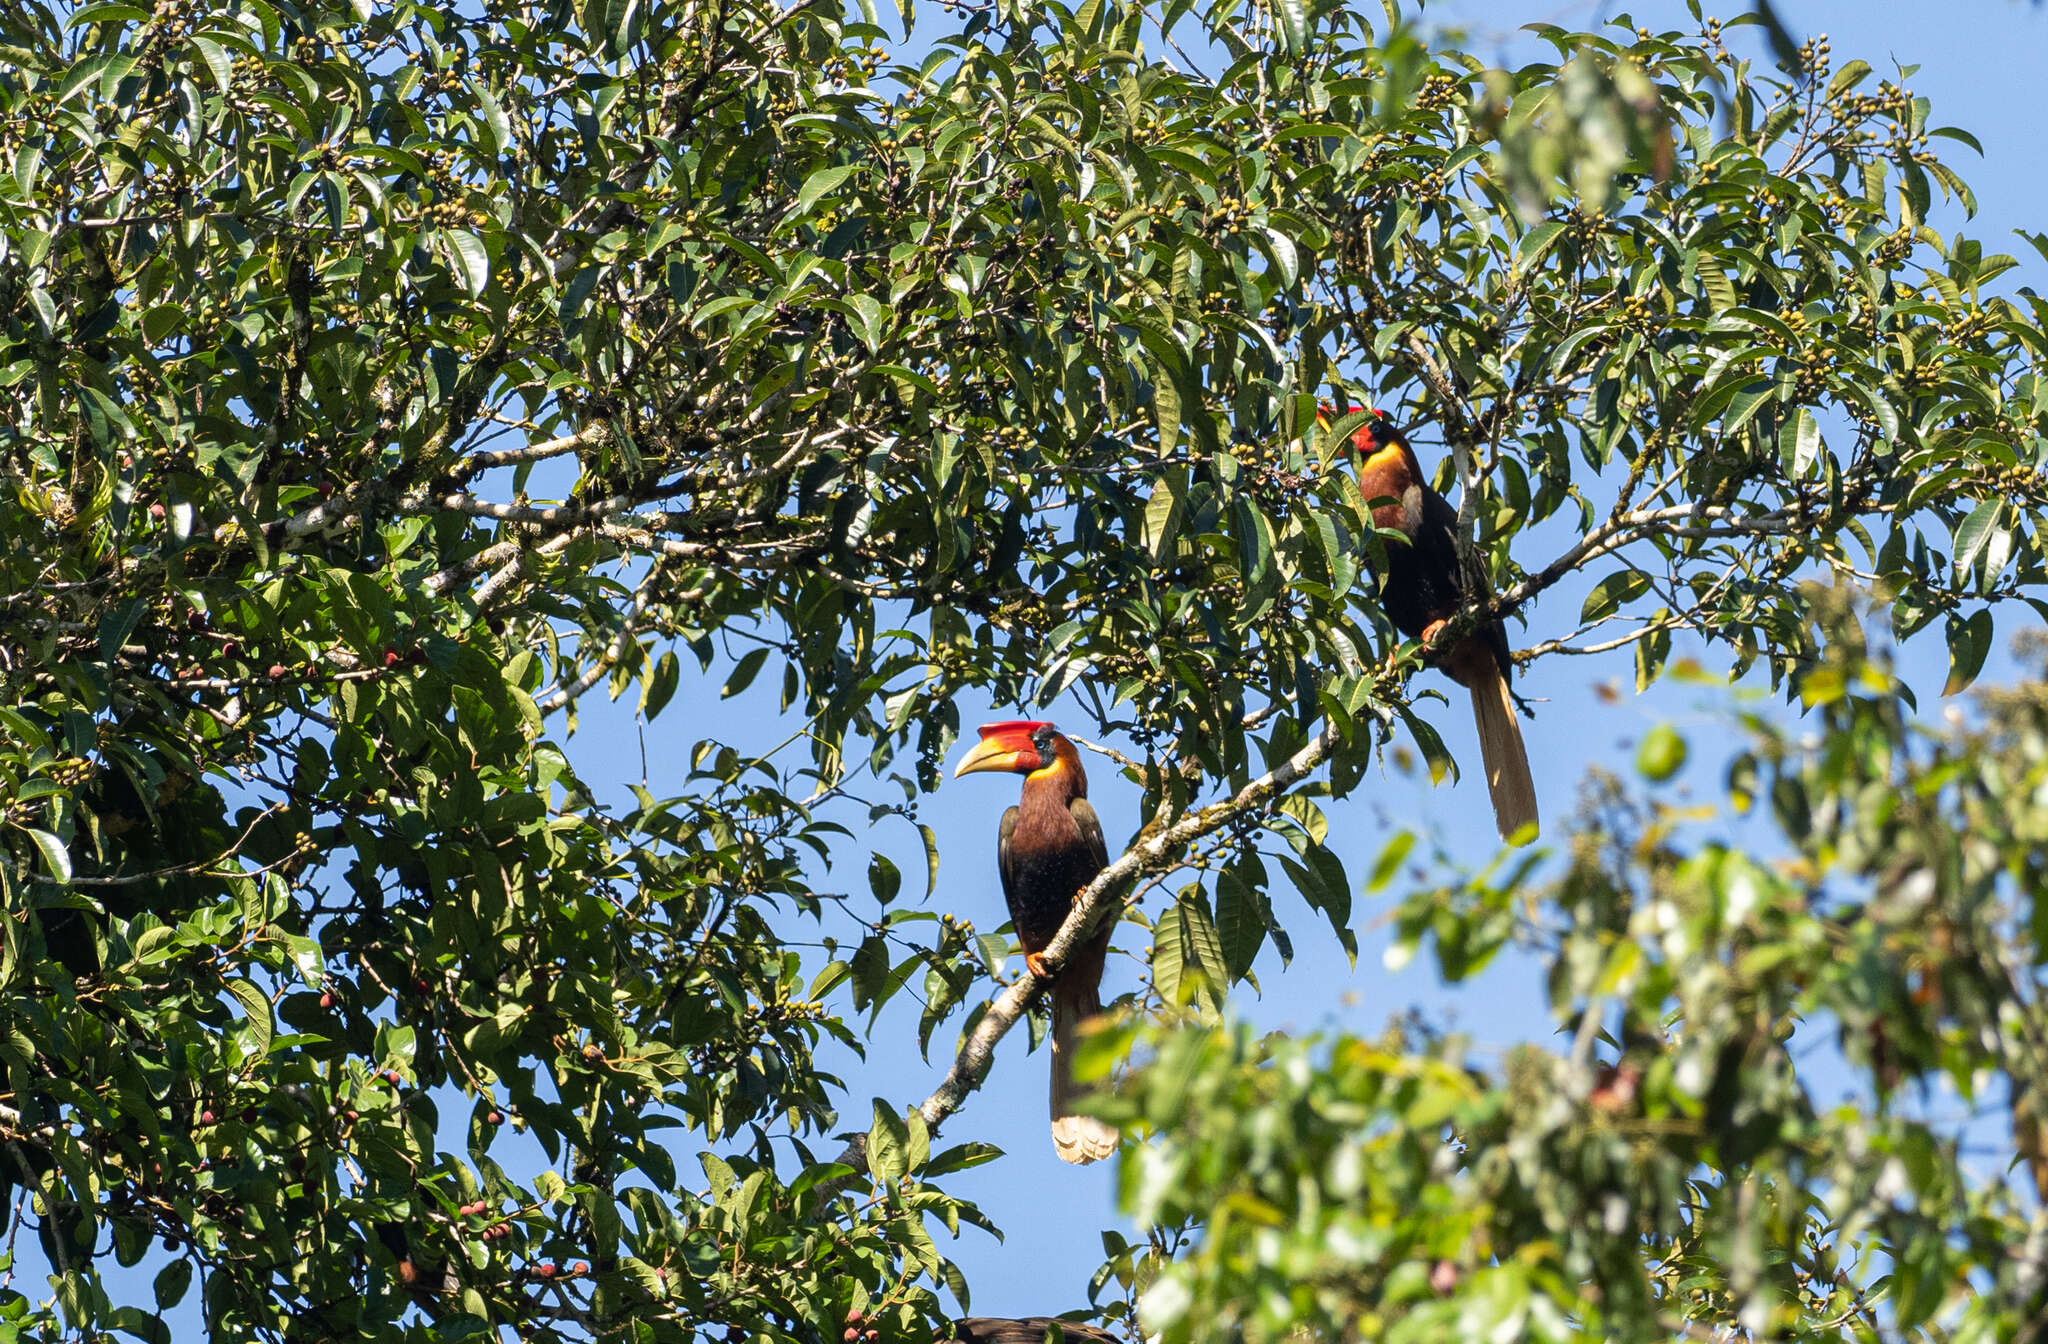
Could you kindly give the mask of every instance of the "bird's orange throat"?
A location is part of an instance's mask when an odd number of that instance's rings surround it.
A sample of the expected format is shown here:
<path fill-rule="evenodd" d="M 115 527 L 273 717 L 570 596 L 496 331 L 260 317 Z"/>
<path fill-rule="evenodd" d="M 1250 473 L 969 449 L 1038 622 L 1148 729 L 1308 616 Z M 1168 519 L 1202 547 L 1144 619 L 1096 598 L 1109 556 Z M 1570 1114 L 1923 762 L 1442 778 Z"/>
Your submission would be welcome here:
<path fill-rule="evenodd" d="M 1381 505 L 1372 511 L 1372 520 L 1376 527 L 1397 529 L 1412 535 L 1421 520 L 1423 484 L 1418 464 L 1404 444 L 1397 442 L 1379 447 L 1361 457 L 1358 467 L 1358 482 L 1362 496 L 1369 502 L 1376 499 L 1392 499 L 1394 503 Z"/>
<path fill-rule="evenodd" d="M 1060 738 L 1055 741 L 1053 758 L 1051 762 L 1027 773 L 1025 777 L 1028 785 L 1037 785 L 1042 789 L 1060 789 L 1068 797 L 1085 797 L 1087 792 L 1086 777 L 1076 750 L 1066 739 Z"/>
<path fill-rule="evenodd" d="M 1399 470 L 1405 475 L 1407 470 L 1407 452 L 1403 445 L 1397 442 L 1378 447 L 1361 457 L 1358 470 L 1361 477 L 1372 473 Z"/>
<path fill-rule="evenodd" d="M 1357 470 L 1361 490 L 1367 500 L 1380 497 L 1400 498 L 1410 487 L 1421 483 L 1419 468 L 1408 449 L 1401 443 L 1390 443 L 1360 457 Z"/>

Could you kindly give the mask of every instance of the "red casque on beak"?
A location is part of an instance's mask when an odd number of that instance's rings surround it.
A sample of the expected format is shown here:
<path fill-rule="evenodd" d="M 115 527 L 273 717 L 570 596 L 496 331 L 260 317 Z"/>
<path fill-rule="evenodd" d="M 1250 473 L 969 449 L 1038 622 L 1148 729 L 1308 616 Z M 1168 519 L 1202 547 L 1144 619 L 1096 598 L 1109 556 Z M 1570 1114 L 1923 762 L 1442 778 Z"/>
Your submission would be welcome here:
<path fill-rule="evenodd" d="M 1028 773 L 1039 768 L 1042 763 L 1040 750 L 1032 738 L 1038 730 L 1050 726 L 1046 721 L 1012 720 L 982 725 L 979 729 L 980 741 L 955 769 L 954 778 L 977 772 L 1007 772 Z"/>

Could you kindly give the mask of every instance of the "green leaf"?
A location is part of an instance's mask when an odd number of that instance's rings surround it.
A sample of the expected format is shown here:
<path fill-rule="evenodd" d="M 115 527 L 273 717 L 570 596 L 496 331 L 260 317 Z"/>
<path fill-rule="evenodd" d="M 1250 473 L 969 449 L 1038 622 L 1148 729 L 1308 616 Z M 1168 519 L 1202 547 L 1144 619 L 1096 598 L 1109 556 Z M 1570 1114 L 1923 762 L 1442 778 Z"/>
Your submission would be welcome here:
<path fill-rule="evenodd" d="M 875 853 L 870 856 L 868 874 L 871 890 L 878 903 L 887 906 L 901 891 L 901 874 L 896 864 L 883 854 Z"/>
<path fill-rule="evenodd" d="M 848 296 L 845 301 L 855 314 L 856 333 L 868 347 L 871 353 L 878 351 L 882 340 L 884 313 L 883 305 L 869 295 L 856 293 Z"/>
<path fill-rule="evenodd" d="M 652 673 L 643 680 L 640 708 L 641 715 L 651 722 L 671 700 L 680 683 L 680 664 L 673 650 L 664 650 L 654 664 Z"/>
<path fill-rule="evenodd" d="M 1393 878 L 1412 849 L 1416 838 L 1414 832 L 1405 830 L 1395 835 L 1381 851 L 1367 880 L 1366 891 L 1375 892 L 1384 889 Z"/>
<path fill-rule="evenodd" d="M 97 634 L 97 642 L 102 661 L 111 667 L 118 664 L 121 650 L 148 605 L 140 597 L 130 597 L 117 602 L 101 619 Z"/>
<path fill-rule="evenodd" d="M 1865 61 L 1859 59 L 1846 62 L 1829 82 L 1827 90 L 1828 97 L 1831 102 L 1842 93 L 1856 86 L 1872 72 L 1872 67 Z"/>
<path fill-rule="evenodd" d="M 743 693 L 755 679 L 765 662 L 770 650 L 767 646 L 760 646 L 750 650 L 738 659 L 720 694 L 722 699 L 728 699 Z"/>
<path fill-rule="evenodd" d="M 188 39 L 193 48 L 199 52 L 209 71 L 216 86 L 224 91 L 232 86 L 232 59 L 220 43 L 203 35 L 195 35 Z"/>
<path fill-rule="evenodd" d="M 1660 783 L 1668 780 L 1684 767 L 1688 753 L 1688 745 L 1685 738 L 1667 724 L 1658 724 L 1649 731 L 1639 746 L 1636 758 L 1637 770 L 1647 779 Z"/>
<path fill-rule="evenodd" d="M 1732 283 L 1724 270 L 1716 263 L 1703 259 L 1696 269 L 1703 292 L 1707 295 L 1711 309 L 1718 313 L 1738 306 L 1739 299 Z"/>
<path fill-rule="evenodd" d="M 1152 382 L 1153 396 L 1151 406 L 1160 451 L 1163 455 L 1178 443 L 1183 422 L 1183 410 L 1178 388 L 1174 380 L 1164 368 L 1154 364 Z"/>
<path fill-rule="evenodd" d="M 490 271 L 489 254 L 482 239 L 468 230 L 448 229 L 438 235 L 448 245 L 454 267 L 465 288 L 472 297 L 480 295 L 489 281 Z"/>
<path fill-rule="evenodd" d="M 1216 886 L 1216 932 L 1230 984 L 1243 979 L 1251 967 L 1266 937 L 1266 925 L 1257 895 L 1246 881 L 1234 870 L 1226 870 L 1218 875 Z"/>
<path fill-rule="evenodd" d="M 919 824 L 917 828 L 922 840 L 927 870 L 927 884 L 925 895 L 927 901 L 936 891 L 936 886 L 939 873 L 940 855 L 936 832 L 929 825 Z"/>
<path fill-rule="evenodd" d="M 877 1185 L 889 1185 L 901 1180 L 909 1171 L 908 1152 L 912 1136 L 904 1117 L 880 1098 L 873 1099 L 873 1118 L 867 1141 L 866 1155 L 870 1173 Z"/>
<path fill-rule="evenodd" d="M 1800 405 L 1780 424 L 1778 435 L 1778 445 L 1781 463 L 1786 473 L 1796 479 L 1805 479 L 1822 452 L 1822 440 L 1817 420 L 1809 408 Z"/>
<path fill-rule="evenodd" d="M 1657 625 L 1634 643 L 1637 694 L 1641 694 L 1655 682 L 1669 657 L 1671 649 L 1671 631 L 1667 626 Z M 1652 622 L 1661 622 L 1669 616 L 1668 609 L 1660 608 L 1651 618 Z"/>
<path fill-rule="evenodd" d="M 1975 563 L 1989 541 L 2006 508 L 2006 501 L 2000 497 L 1982 501 L 1956 528 L 1953 538 L 1954 568 L 1958 575 L 1966 573 Z"/>
<path fill-rule="evenodd" d="M 1185 944 L 1183 968 L 1190 962 L 1200 971 L 1207 998 L 1219 1005 L 1233 979 L 1224 955 L 1220 939 L 1199 886 L 1192 886 L 1182 891 L 1177 899 L 1180 916 L 1179 925 Z"/>
<path fill-rule="evenodd" d="M 1304 0 L 1266 0 L 1275 23 L 1275 30 L 1280 39 L 1281 52 L 1290 57 L 1298 56 L 1306 49 L 1309 35 L 1309 21 Z"/>
<path fill-rule="evenodd" d="M 194 1277 L 194 1273 L 191 1261 L 183 1258 L 169 1261 L 156 1275 L 153 1284 L 153 1293 L 156 1304 L 161 1309 L 168 1310 L 182 1301 Z"/>
<path fill-rule="evenodd" d="M 269 1053 L 274 1035 L 274 1025 L 270 1000 L 260 987 L 248 980 L 230 980 L 226 986 L 230 994 L 242 1005 L 250 1026 L 255 1057 L 260 1058 Z"/>
<path fill-rule="evenodd" d="M 46 870 L 60 882 L 69 882 L 73 872 L 68 849 L 56 835 L 46 830 L 24 827 L 42 854 Z"/>
<path fill-rule="evenodd" d="M 906 1138 L 904 1148 L 904 1158 L 907 1170 L 913 1172 L 919 1171 L 930 1156 L 930 1135 L 928 1127 L 920 1111 L 915 1108 L 908 1108 L 903 1115 Z"/>
<path fill-rule="evenodd" d="M 1166 566 L 1172 563 L 1175 545 L 1185 514 L 1183 489 L 1172 473 L 1157 480 L 1145 511 L 1145 545 L 1155 565 Z"/>
<path fill-rule="evenodd" d="M 1993 642 L 1994 630 L 1992 612 L 1984 607 L 1965 619 L 1952 614 L 1945 621 L 1945 632 L 1949 658 L 1949 672 L 1942 691 L 1942 695 L 1954 695 L 1968 688 L 1980 672 Z"/>
<path fill-rule="evenodd" d="M 488 87 L 475 80 L 466 80 L 465 86 L 475 100 L 482 115 L 485 134 L 482 141 L 484 148 L 493 156 L 501 155 L 512 142 L 512 132 L 510 122 L 501 104 Z"/>
<path fill-rule="evenodd" d="M 1632 569 L 1613 572 L 1603 577 L 1588 594 L 1583 604 L 1580 619 L 1582 624 L 1597 621 L 1615 613 L 1626 603 L 1642 595 L 1649 588 L 1649 577 L 1644 572 Z"/>
<path fill-rule="evenodd" d="M 615 59 L 626 58 L 640 38 L 645 18 L 645 7 L 641 0 L 582 0 L 577 7 L 585 30 L 601 38 L 603 54 Z"/>
<path fill-rule="evenodd" d="M 792 221 L 805 217 L 823 196 L 835 190 L 857 171 L 860 165 L 850 164 L 820 169 L 814 172 L 806 179 L 786 220 Z"/>
<path fill-rule="evenodd" d="M 1519 271 L 1532 267 L 1567 228 L 1566 221 L 1549 221 L 1530 228 L 1517 243 L 1515 257 L 1515 266 Z"/>
<path fill-rule="evenodd" d="M 138 965 L 150 965 L 166 960 L 175 954 L 183 944 L 177 928 L 159 925 L 146 930 L 133 943 L 133 956 Z"/>
<path fill-rule="evenodd" d="M 1184 1003 L 1183 993 L 1184 941 L 1181 924 L 1183 911 L 1177 902 L 1162 914 L 1154 928 L 1150 969 L 1154 988 L 1168 1005 Z"/>

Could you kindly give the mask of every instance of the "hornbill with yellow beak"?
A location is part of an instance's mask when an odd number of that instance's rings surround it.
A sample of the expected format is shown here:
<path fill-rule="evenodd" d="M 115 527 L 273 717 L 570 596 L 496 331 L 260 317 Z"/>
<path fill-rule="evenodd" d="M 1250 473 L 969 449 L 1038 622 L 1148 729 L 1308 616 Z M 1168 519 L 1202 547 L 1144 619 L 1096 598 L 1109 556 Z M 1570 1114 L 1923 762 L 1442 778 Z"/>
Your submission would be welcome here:
<path fill-rule="evenodd" d="M 1374 526 L 1398 531 L 1408 542 L 1385 544 L 1385 571 L 1381 576 L 1381 606 L 1400 633 L 1426 642 L 1472 598 L 1457 550 L 1457 511 L 1429 483 L 1409 442 L 1380 411 L 1372 411 L 1372 418 L 1351 435 L 1361 491 L 1367 502 L 1383 501 L 1371 510 Z M 1431 662 L 1470 691 L 1484 767 L 1499 834 L 1505 840 L 1538 823 L 1537 803 L 1511 690 L 1512 665 L 1502 622 L 1490 618 L 1447 650 L 1432 654 Z M 1326 407 L 1318 418 L 1327 427 L 1336 415 Z"/>
<path fill-rule="evenodd" d="M 1005 810 L 999 830 L 998 867 L 1007 906 L 1029 970 L 1041 978 L 1047 974 L 1040 956 L 1072 910 L 1077 895 L 1108 864 L 1107 849 L 1099 818 L 1086 798 L 1087 780 L 1075 745 L 1045 721 L 1017 720 L 983 725 L 979 742 L 954 771 L 954 777 L 977 772 L 1009 772 L 1024 775 L 1020 803 Z M 1112 922 L 1108 921 L 1074 949 L 1050 987 L 1052 1022 L 1050 1104 L 1052 1138 L 1059 1158 L 1070 1163 L 1090 1163 L 1110 1155 L 1119 1140 L 1116 1128 L 1075 1112 L 1073 1103 L 1082 1093 L 1071 1073 L 1080 1024 L 1102 1010 L 1099 989 Z"/>

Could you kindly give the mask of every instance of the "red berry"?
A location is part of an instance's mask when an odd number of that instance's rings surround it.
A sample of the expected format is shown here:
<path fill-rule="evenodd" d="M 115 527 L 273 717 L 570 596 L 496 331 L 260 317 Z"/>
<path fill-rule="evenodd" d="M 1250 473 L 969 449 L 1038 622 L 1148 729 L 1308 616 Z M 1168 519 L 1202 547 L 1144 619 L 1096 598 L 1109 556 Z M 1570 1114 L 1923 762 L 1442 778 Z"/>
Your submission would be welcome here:
<path fill-rule="evenodd" d="M 216 1117 L 214 1112 L 210 1109 L 206 1109 L 201 1111 L 200 1120 L 201 1125 L 212 1125 L 216 1123 Z"/>
<path fill-rule="evenodd" d="M 573 1266 L 571 1272 L 575 1275 L 580 1276 L 590 1274 L 590 1266 L 588 1262 L 584 1261 L 577 1261 Z"/>
<path fill-rule="evenodd" d="M 503 1117 L 500 1112 L 493 1110 L 488 1112 L 485 1118 L 487 1124 L 494 1126 L 498 1125 L 502 1123 Z"/>
<path fill-rule="evenodd" d="M 395 649 L 387 647 L 383 654 L 383 663 L 386 668 L 391 668 L 397 666 L 402 658 Z"/>
<path fill-rule="evenodd" d="M 551 1262 L 541 1262 L 533 1268 L 537 1277 L 544 1279 L 552 1279 L 556 1273 L 556 1266 Z"/>
<path fill-rule="evenodd" d="M 286 665 L 273 663 L 269 668 L 267 673 L 272 680 L 281 680 L 288 676 L 290 670 Z"/>
<path fill-rule="evenodd" d="M 154 502 L 149 505 L 148 513 L 152 519 L 161 520 L 165 515 L 165 509 L 161 502 Z"/>
<path fill-rule="evenodd" d="M 850 1325 L 842 1331 L 842 1338 L 843 1344 L 857 1344 L 861 1336 L 861 1331 Z"/>
<path fill-rule="evenodd" d="M 335 1003 L 335 996 L 330 992 L 323 992 L 320 997 L 319 1001 L 320 1005 L 323 1009 L 330 1009 L 334 1007 Z"/>

